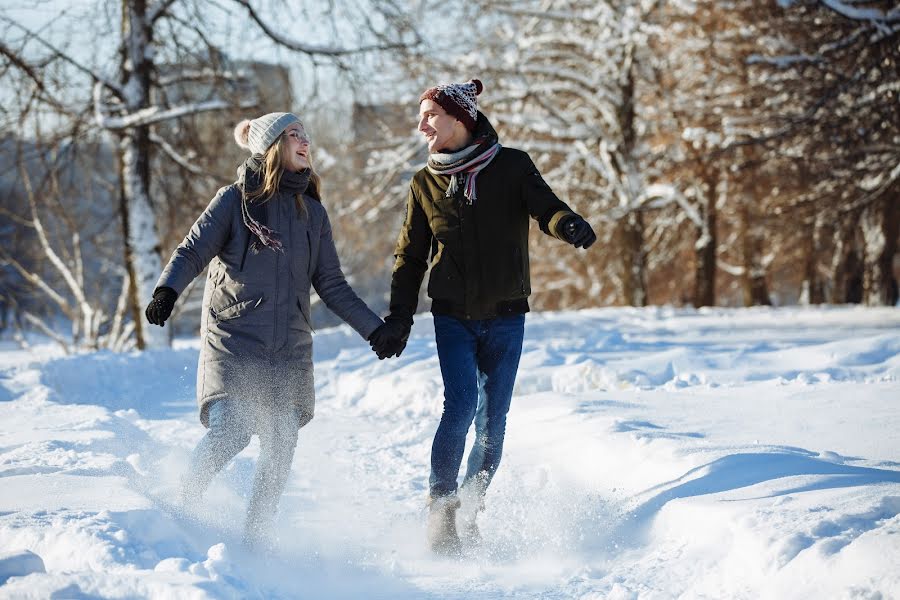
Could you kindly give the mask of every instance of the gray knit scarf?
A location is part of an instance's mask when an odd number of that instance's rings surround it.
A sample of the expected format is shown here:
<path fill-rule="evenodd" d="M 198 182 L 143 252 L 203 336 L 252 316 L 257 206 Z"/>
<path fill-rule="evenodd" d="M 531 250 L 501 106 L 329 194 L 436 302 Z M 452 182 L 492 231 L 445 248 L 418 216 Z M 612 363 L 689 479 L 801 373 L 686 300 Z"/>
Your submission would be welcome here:
<path fill-rule="evenodd" d="M 501 148 L 496 135 L 492 130 L 478 138 L 469 146 L 453 153 L 436 153 L 429 156 L 427 167 L 431 173 L 439 175 L 450 175 L 450 183 L 445 193 L 445 197 L 452 197 L 457 191 L 459 187 L 458 177 L 461 173 L 464 180 L 464 195 L 469 205 L 473 204 L 477 197 L 476 180 L 478 173 L 488 165 L 498 153 Z"/>
<path fill-rule="evenodd" d="M 255 253 L 259 252 L 264 246 L 276 251 L 284 252 L 279 233 L 267 226 L 267 214 L 265 203 L 271 198 L 260 198 L 248 199 L 248 193 L 258 189 L 263 183 L 262 171 L 263 159 L 262 155 L 256 154 L 246 160 L 237 170 L 238 179 L 237 184 L 242 194 L 242 216 L 244 224 L 255 238 L 250 245 L 251 250 Z M 311 172 L 309 168 L 299 172 L 283 171 L 277 192 L 285 192 L 292 195 L 303 194 L 307 189 Z"/>

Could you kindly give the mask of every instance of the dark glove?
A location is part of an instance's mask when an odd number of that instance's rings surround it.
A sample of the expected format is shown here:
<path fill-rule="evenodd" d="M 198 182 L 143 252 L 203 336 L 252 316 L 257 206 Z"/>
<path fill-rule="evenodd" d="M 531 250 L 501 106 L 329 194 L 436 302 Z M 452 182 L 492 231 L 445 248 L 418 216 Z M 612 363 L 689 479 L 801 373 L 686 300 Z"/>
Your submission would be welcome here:
<path fill-rule="evenodd" d="M 152 324 L 163 326 L 165 322 L 170 316 L 178 296 L 177 292 L 168 287 L 160 287 L 154 293 L 153 298 L 146 308 L 145 313 L 147 320 Z"/>
<path fill-rule="evenodd" d="M 405 348 L 410 333 L 412 322 L 408 319 L 390 315 L 385 318 L 385 322 L 374 331 L 369 337 L 370 345 L 375 352 L 380 360 L 394 356 L 399 357 Z"/>
<path fill-rule="evenodd" d="M 596 235 L 588 222 L 578 215 L 568 215 L 560 220 L 559 226 L 563 239 L 577 248 L 581 247 L 585 249 L 589 248 L 596 240 Z"/>

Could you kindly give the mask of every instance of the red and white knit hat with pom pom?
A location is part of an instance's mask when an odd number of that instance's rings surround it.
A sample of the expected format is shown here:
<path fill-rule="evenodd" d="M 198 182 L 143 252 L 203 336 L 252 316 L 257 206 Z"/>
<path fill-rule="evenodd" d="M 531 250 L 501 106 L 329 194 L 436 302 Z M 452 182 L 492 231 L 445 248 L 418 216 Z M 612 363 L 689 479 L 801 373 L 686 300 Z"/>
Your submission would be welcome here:
<path fill-rule="evenodd" d="M 419 102 L 429 99 L 441 106 L 445 111 L 463 123 L 470 132 L 474 132 L 477 119 L 477 96 L 483 91 L 483 83 L 477 79 L 473 79 L 465 83 L 451 84 L 442 84 L 428 89 L 421 96 Z"/>
<path fill-rule="evenodd" d="M 234 139 L 240 147 L 250 150 L 254 154 L 264 154 L 268 149 L 291 124 L 298 123 L 302 126 L 300 119 L 292 113 L 286 112 L 272 112 L 251 120 L 244 120 L 237 124 L 234 130 Z"/>

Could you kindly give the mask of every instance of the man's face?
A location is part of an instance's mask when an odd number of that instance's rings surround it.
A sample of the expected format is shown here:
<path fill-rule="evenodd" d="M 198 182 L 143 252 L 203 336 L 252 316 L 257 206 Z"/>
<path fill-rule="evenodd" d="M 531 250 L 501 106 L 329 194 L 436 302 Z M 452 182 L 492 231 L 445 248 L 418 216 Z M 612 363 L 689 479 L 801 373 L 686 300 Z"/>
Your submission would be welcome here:
<path fill-rule="evenodd" d="M 459 150 L 468 140 L 468 132 L 463 123 L 447 113 L 440 105 L 430 99 L 425 99 L 420 104 L 418 129 L 425 137 L 430 153 Z"/>

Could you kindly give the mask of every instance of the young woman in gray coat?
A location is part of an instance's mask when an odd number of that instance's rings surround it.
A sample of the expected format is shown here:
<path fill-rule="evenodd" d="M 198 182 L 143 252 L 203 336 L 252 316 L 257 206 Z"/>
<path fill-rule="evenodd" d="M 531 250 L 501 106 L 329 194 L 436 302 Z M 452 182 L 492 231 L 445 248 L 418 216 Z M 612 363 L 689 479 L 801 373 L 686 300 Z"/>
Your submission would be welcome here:
<path fill-rule="evenodd" d="M 150 323 L 162 326 L 170 314 L 178 295 L 209 265 L 203 300 L 197 390 L 201 422 L 209 429 L 194 451 L 182 490 L 183 501 L 189 505 L 198 502 L 215 474 L 248 445 L 252 434 L 260 435 L 260 452 L 244 534 L 245 543 L 253 547 L 265 541 L 290 470 L 299 429 L 313 419 L 314 395 L 309 289 L 312 285 L 326 305 L 367 340 L 383 323 L 352 290 L 341 271 L 328 216 L 319 196 L 319 179 L 310 162 L 310 141 L 299 118 L 291 113 L 271 113 L 239 124 L 235 131 L 236 142 L 253 153 L 239 168 L 237 182 L 221 189 L 172 255 L 161 276 L 145 315 Z"/>

